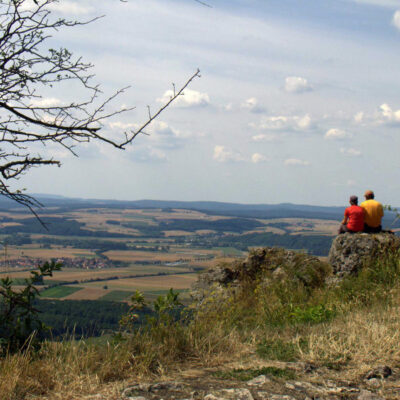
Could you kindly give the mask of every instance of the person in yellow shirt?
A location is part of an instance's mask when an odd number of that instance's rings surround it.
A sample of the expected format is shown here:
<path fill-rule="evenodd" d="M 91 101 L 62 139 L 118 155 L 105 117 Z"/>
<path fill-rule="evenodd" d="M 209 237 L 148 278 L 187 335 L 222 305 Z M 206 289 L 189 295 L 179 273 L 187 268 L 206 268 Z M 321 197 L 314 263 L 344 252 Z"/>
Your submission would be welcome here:
<path fill-rule="evenodd" d="M 365 201 L 359 205 L 364 209 L 365 213 L 364 220 L 364 232 L 369 233 L 378 233 L 382 231 L 381 221 L 384 214 L 383 208 L 382 204 L 375 200 L 374 199 L 374 191 L 368 190 L 364 193 Z"/>

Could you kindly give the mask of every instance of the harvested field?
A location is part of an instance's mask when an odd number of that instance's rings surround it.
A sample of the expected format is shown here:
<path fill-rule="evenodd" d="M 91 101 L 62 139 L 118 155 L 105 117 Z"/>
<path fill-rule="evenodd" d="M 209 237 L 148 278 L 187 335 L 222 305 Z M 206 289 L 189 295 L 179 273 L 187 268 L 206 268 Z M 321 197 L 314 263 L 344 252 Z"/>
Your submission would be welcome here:
<path fill-rule="evenodd" d="M 113 290 L 101 297 L 99 300 L 106 301 L 116 301 L 120 302 L 121 301 L 125 301 L 129 300 L 129 297 L 134 293 L 133 291 L 129 291 Z"/>
<path fill-rule="evenodd" d="M 85 287 L 80 290 L 73 293 L 65 297 L 64 300 L 97 300 L 107 294 L 111 292 L 110 290 L 101 288 L 89 287 Z"/>
<path fill-rule="evenodd" d="M 136 278 L 117 280 L 113 280 L 101 282 L 93 282 L 84 285 L 87 287 L 95 287 L 107 285 L 109 289 L 132 290 L 139 290 L 143 291 L 147 290 L 170 289 L 168 288 L 181 289 L 185 289 L 190 288 L 191 284 L 197 279 L 197 274 L 186 274 L 184 275 L 177 275 L 157 276 Z"/>
<path fill-rule="evenodd" d="M 58 247 L 55 246 L 50 249 L 45 249 L 38 246 L 31 246 L 19 246 L 17 247 L 9 246 L 8 251 L 8 257 L 10 260 L 23 257 L 40 258 L 46 259 L 67 257 L 65 258 L 73 258 L 79 256 L 91 257 L 95 257 L 95 253 L 87 249 L 79 249 L 67 247 L 68 248 Z"/>
<path fill-rule="evenodd" d="M 40 292 L 40 296 L 43 298 L 63 298 L 72 294 L 82 289 L 82 287 L 79 287 L 75 286 L 76 287 L 68 286 L 58 286 L 56 287 L 50 288 Z"/>
<path fill-rule="evenodd" d="M 176 230 L 177 231 L 171 230 L 167 231 L 163 231 L 163 232 L 165 235 L 165 237 L 178 236 L 189 236 L 194 234 L 191 232 L 186 231 L 182 231 Z"/>
<path fill-rule="evenodd" d="M 112 250 L 104 253 L 106 256 L 112 260 L 131 262 L 144 260 L 147 261 L 155 261 L 155 260 L 163 262 L 169 262 L 176 261 L 183 256 L 179 254 L 158 252 L 142 251 L 135 251 L 131 250 L 125 251 Z M 191 257 L 185 254 L 185 258 L 189 258 Z"/>
<path fill-rule="evenodd" d="M 52 277 L 46 277 L 46 282 L 57 282 L 61 281 L 63 282 L 84 281 L 90 279 L 104 279 L 114 277 L 119 277 L 123 278 L 127 276 L 136 275 L 151 275 L 163 273 L 168 274 L 180 272 L 190 272 L 190 267 L 186 266 L 181 266 L 137 265 L 125 268 L 103 269 L 90 270 L 74 268 L 65 268 L 60 271 L 54 272 Z M 2 277 L 8 276 L 14 279 L 20 279 L 27 278 L 31 275 L 29 271 L 25 271 L 11 272 L 9 269 L 7 274 L 2 275 Z"/>

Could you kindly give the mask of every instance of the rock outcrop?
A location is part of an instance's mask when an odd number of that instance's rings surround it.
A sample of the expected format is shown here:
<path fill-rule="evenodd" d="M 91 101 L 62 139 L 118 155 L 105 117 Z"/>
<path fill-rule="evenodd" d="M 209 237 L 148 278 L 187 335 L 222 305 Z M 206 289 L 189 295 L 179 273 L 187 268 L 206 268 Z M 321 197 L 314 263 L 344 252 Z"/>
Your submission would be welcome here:
<path fill-rule="evenodd" d="M 338 236 L 334 239 L 330 250 L 328 260 L 331 265 L 336 276 L 341 277 L 357 273 L 365 263 L 378 258 L 390 252 L 397 251 L 400 247 L 400 238 L 390 233 L 369 234 L 363 233 L 351 234 L 347 233 Z"/>
<path fill-rule="evenodd" d="M 248 256 L 245 260 L 237 261 L 233 263 L 220 265 L 200 275 L 197 281 L 193 284 L 191 294 L 194 300 L 198 301 L 203 299 L 207 292 L 213 289 L 236 286 L 247 281 L 253 281 L 259 279 L 288 279 L 301 281 L 305 286 L 314 287 L 321 285 L 332 270 L 328 264 L 322 261 L 317 257 L 299 252 L 288 250 L 281 248 L 259 248 L 250 251 Z"/>

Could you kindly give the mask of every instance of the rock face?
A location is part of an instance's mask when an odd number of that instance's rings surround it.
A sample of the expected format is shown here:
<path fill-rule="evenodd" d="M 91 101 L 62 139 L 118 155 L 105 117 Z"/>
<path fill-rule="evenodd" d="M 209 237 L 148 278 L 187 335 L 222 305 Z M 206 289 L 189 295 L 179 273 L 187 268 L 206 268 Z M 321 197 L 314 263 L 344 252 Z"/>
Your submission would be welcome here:
<path fill-rule="evenodd" d="M 384 254 L 398 250 L 400 247 L 400 238 L 390 233 L 371 234 L 361 233 L 354 234 L 346 233 L 337 236 L 333 241 L 329 254 L 328 260 L 333 269 L 333 273 L 339 277 L 343 277 L 352 274 L 356 274 L 366 262 L 374 258 L 378 258 Z"/>
<path fill-rule="evenodd" d="M 200 275 L 197 281 L 193 284 L 191 294 L 194 300 L 201 301 L 212 288 L 221 288 L 229 286 L 236 286 L 246 281 L 253 281 L 260 278 L 277 279 L 281 280 L 284 279 L 299 280 L 306 286 L 315 287 L 322 284 L 331 271 L 329 265 L 318 258 L 314 256 L 281 248 L 259 248 L 250 251 L 247 259 L 228 264 L 220 265 Z"/>

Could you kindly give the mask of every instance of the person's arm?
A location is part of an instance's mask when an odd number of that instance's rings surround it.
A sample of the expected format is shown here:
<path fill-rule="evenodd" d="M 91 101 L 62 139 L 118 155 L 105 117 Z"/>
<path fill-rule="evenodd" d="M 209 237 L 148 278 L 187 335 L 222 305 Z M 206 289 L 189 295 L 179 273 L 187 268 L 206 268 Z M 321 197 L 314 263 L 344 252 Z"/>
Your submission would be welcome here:
<path fill-rule="evenodd" d="M 342 225 L 346 225 L 348 220 L 348 213 L 346 208 L 344 215 L 344 217 L 341 223 Z"/>

